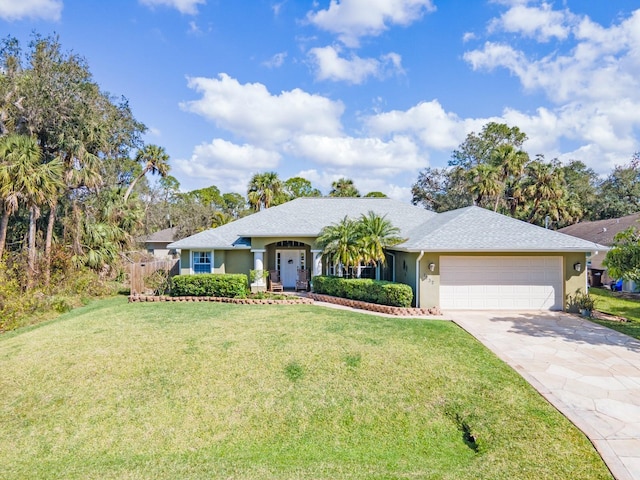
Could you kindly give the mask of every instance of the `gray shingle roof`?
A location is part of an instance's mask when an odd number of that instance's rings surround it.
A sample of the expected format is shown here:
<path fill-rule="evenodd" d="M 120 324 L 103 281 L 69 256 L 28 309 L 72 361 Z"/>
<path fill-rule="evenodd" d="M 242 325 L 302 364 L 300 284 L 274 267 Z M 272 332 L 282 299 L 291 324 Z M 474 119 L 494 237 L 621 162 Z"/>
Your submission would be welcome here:
<path fill-rule="evenodd" d="M 478 207 L 472 206 L 443 213 L 410 231 L 409 240 L 400 246 L 404 249 L 411 250 L 440 251 L 496 251 L 514 252 L 528 251 L 532 252 L 573 251 L 586 251 L 607 250 L 604 246 L 537 226 Z"/>
<path fill-rule="evenodd" d="M 631 227 L 640 228 L 640 212 L 618 218 L 592 221 L 580 222 L 563 228 L 559 230 L 560 232 L 587 240 L 599 243 L 605 245 L 612 245 L 616 234 Z"/>
<path fill-rule="evenodd" d="M 219 249 L 248 248 L 247 241 L 241 241 L 240 237 L 304 237 L 315 238 L 323 227 L 336 223 L 346 216 L 356 218 L 371 211 L 384 216 L 401 230 L 401 236 L 409 239 L 394 248 L 409 251 L 502 251 L 511 252 L 594 251 L 607 249 L 601 245 L 546 229 L 477 207 L 468 207 L 439 214 L 392 199 L 370 198 L 301 198 L 268 209 L 214 229 L 208 230 L 170 244 L 170 248 L 192 249 L 196 248 Z"/>
<path fill-rule="evenodd" d="M 400 229 L 404 237 L 417 225 L 437 215 L 433 212 L 399 201 L 386 198 L 299 198 L 284 204 L 261 211 L 217 228 L 208 230 L 170 244 L 170 248 L 199 248 L 228 249 L 235 248 L 231 245 L 240 237 L 317 237 L 323 227 L 339 222 L 346 216 L 356 218 L 371 211 L 384 216 Z"/>

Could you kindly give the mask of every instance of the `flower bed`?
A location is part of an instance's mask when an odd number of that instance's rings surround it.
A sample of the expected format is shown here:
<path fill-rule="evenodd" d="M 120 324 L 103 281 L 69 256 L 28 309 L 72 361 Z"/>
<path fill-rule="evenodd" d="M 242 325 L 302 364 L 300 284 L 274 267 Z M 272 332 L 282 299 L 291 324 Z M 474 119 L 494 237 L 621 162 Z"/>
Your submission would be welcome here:
<path fill-rule="evenodd" d="M 309 293 L 308 297 L 314 300 L 324 302 L 335 304 L 358 309 L 399 316 L 407 316 L 442 315 L 438 307 L 426 308 L 399 307 L 383 305 L 338 297 L 313 293 Z"/>

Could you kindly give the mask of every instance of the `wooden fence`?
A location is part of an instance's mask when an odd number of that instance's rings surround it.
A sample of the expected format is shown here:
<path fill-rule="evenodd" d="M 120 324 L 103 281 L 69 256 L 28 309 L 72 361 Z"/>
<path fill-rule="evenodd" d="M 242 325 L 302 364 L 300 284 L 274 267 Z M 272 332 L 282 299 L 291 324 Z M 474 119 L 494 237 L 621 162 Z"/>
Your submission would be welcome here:
<path fill-rule="evenodd" d="M 130 269 L 130 295 L 152 293 L 147 291 L 154 288 L 150 285 L 145 285 L 145 279 L 151 275 L 158 271 L 166 272 L 167 277 L 171 277 L 179 274 L 179 262 L 176 258 L 171 260 L 144 262 L 131 264 Z"/>

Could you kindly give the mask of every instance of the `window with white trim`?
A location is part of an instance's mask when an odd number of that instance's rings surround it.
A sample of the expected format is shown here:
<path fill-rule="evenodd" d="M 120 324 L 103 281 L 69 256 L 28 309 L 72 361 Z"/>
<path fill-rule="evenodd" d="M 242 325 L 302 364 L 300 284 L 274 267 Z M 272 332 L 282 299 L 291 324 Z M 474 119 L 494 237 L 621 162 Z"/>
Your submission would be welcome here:
<path fill-rule="evenodd" d="M 193 261 L 192 263 L 193 267 L 193 271 L 195 274 L 206 273 L 212 273 L 212 252 L 204 252 L 194 251 L 192 253 L 193 257 Z"/>

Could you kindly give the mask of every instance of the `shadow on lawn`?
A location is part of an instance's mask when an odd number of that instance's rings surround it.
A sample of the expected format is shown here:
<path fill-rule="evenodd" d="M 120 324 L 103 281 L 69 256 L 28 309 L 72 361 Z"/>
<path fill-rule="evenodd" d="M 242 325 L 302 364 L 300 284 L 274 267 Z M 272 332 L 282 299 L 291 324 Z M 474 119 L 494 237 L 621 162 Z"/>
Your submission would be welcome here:
<path fill-rule="evenodd" d="M 602 323 L 597 323 L 583 319 L 575 315 L 557 312 L 523 313 L 509 313 L 504 316 L 497 314 L 489 318 L 493 322 L 508 322 L 512 324 L 508 331 L 531 337 L 548 337 L 561 338 L 565 341 L 575 343 L 595 345 L 614 345 L 624 347 L 631 351 L 640 352 L 640 341 L 629 336 L 607 327 Z"/>

